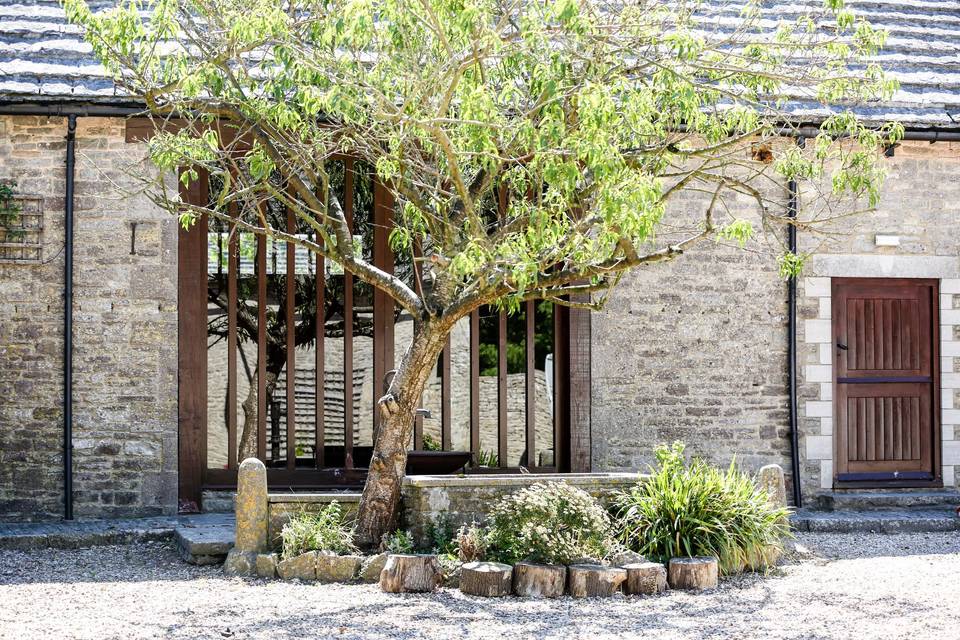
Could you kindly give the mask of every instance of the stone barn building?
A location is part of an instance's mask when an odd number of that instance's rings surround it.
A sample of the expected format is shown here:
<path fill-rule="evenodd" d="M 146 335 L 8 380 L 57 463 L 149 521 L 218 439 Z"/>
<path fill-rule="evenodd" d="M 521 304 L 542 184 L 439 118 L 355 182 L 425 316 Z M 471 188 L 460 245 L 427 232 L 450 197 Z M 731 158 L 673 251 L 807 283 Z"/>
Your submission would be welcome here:
<path fill-rule="evenodd" d="M 55 0 L 21 0 L 0 4 L 0 180 L 7 186 L 0 190 L 0 521 L 168 514 L 200 508 L 234 483 L 238 459 L 252 454 L 266 460 L 274 487 L 343 488 L 361 483 L 375 424 L 374 400 L 410 333 L 410 322 L 372 291 L 302 252 L 206 224 L 188 232 L 139 193 L 137 176 L 148 173 L 142 108 L 119 95 Z M 531 303 L 515 316 L 484 310 L 458 325 L 428 387 L 416 431 L 411 473 L 505 468 L 557 472 L 638 471 L 651 462 L 654 446 L 680 438 L 694 453 L 724 465 L 734 458 L 750 471 L 772 462 L 784 466 L 792 494 L 807 505 L 866 490 L 920 495 L 956 491 L 960 451 L 960 236 L 956 233 L 960 201 L 960 19 L 955 2 L 852 2 L 855 11 L 891 31 L 880 61 L 901 80 L 895 99 L 861 111 L 871 121 L 900 120 L 908 136 L 883 159 L 888 173 L 877 212 L 834 222 L 827 233 L 797 232 L 796 250 L 811 255 L 804 275 L 784 280 L 770 254 L 706 244 L 671 263 L 629 274 L 601 313 Z M 390 212 L 389 194 L 362 168 L 345 162 L 338 189 L 353 189 L 355 231 L 376 261 L 391 261 L 381 223 Z M 782 184 L 785 203 L 797 203 L 802 218 L 808 199 Z M 205 203 L 207 186 L 197 183 L 181 196 Z M 669 213 L 680 217 L 703 206 L 689 199 Z M 824 114 L 806 113 L 812 127 Z"/>

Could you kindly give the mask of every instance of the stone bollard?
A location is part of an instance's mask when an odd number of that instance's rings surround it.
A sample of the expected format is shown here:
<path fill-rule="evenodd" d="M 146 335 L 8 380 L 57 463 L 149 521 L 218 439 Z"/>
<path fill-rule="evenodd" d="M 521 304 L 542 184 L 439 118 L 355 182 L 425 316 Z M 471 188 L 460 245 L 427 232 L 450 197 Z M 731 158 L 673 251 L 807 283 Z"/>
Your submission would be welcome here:
<path fill-rule="evenodd" d="M 771 506 L 778 508 L 783 508 L 787 506 L 784 472 L 782 468 L 776 464 L 770 464 L 761 468 L 758 474 L 757 480 L 759 487 L 765 491 Z"/>
<path fill-rule="evenodd" d="M 267 551 L 268 505 L 266 468 L 263 462 L 256 458 L 247 458 L 239 466 L 237 479 L 235 547 L 228 553 L 224 566 L 225 574 L 230 575 L 250 576 L 257 574 L 257 555 Z"/>

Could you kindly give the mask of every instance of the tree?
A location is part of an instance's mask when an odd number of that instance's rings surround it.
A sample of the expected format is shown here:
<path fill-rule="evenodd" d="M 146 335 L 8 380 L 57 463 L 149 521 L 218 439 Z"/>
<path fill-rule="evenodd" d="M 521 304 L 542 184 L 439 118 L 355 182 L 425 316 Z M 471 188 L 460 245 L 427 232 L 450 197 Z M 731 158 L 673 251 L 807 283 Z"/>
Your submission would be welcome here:
<path fill-rule="evenodd" d="M 152 188 L 153 197 L 188 227 L 201 215 L 227 219 L 238 228 L 304 246 L 386 293 L 415 319 L 415 331 L 387 393 L 377 402 L 382 417 L 357 522 L 362 540 L 374 544 L 395 520 L 413 415 L 426 380 L 454 323 L 482 305 L 497 304 L 512 310 L 529 298 L 596 308 L 627 269 L 673 259 L 705 239 L 748 242 L 758 222 L 728 213 L 724 198 L 745 194 L 757 202 L 763 230 L 812 222 L 790 220 L 783 205 L 783 182 L 826 184 L 829 198 L 876 202 L 880 178 L 879 149 L 902 134 L 896 124 L 870 129 L 842 108 L 826 120 L 806 151 L 776 142 L 790 133 L 790 111 L 799 106 L 847 104 L 891 95 L 897 84 L 868 60 L 885 38 L 835 0 L 790 22 L 763 13 L 759 2 L 747 1 L 733 22 L 708 2 L 650 0 L 127 0 L 111 10 L 93 14 L 83 0 L 63 0 L 70 20 L 80 25 L 107 70 L 161 122 L 148 150 L 162 173 L 185 167 L 183 181 L 196 179 L 200 167 L 223 180 L 215 207 L 182 204 L 161 179 Z M 414 287 L 357 256 L 341 204 L 329 187 L 328 162 L 345 154 L 373 167 L 399 203 L 389 241 L 395 252 L 412 257 L 415 245 L 426 286 Z M 689 192 L 708 194 L 699 220 L 685 237 L 660 242 L 657 233 L 671 221 L 668 203 Z M 316 233 L 318 242 L 290 235 L 259 213 L 271 201 L 280 202 Z M 796 272 L 803 258 L 785 252 L 780 259 L 784 274 Z M 162 120 L 176 116 L 179 126 L 165 128 Z M 781 186 L 774 197 L 766 187 L 772 180 Z M 835 144 L 838 137 L 851 137 L 854 144 Z"/>

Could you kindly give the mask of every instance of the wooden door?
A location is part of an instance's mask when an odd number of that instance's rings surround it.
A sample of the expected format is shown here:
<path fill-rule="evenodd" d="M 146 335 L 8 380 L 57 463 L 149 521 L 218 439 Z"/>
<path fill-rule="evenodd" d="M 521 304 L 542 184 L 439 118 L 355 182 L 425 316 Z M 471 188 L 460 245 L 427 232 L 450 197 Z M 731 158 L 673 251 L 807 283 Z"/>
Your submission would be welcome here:
<path fill-rule="evenodd" d="M 835 361 L 835 481 L 838 486 L 929 486 L 939 483 L 939 449 L 938 284 L 936 280 L 863 278 L 859 279 L 834 279 L 832 286 L 832 312 Z"/>

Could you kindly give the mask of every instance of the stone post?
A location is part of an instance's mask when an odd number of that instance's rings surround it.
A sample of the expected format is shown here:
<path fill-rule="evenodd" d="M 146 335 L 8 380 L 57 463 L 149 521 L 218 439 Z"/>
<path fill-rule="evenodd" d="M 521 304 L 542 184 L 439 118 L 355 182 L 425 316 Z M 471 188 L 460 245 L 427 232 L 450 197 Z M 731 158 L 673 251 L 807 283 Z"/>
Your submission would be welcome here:
<path fill-rule="evenodd" d="M 263 462 L 256 458 L 247 458 L 239 466 L 237 479 L 235 547 L 229 552 L 224 566 L 225 572 L 229 575 L 251 576 L 257 574 L 257 555 L 267 552 L 268 504 L 266 467 Z"/>
<path fill-rule="evenodd" d="M 776 464 L 770 464 L 761 468 L 759 472 L 757 481 L 761 489 L 763 489 L 768 497 L 769 504 L 776 508 L 783 508 L 787 506 L 784 472 L 782 468 Z"/>

